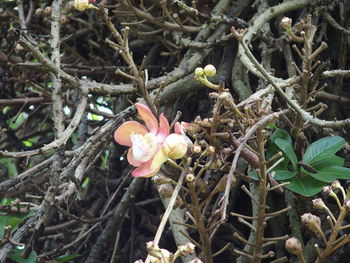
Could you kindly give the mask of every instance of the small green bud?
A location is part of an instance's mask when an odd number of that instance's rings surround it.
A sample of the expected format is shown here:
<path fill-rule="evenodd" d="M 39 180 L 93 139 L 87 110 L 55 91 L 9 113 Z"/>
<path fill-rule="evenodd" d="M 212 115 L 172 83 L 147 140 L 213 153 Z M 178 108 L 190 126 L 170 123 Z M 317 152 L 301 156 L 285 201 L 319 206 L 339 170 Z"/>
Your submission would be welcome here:
<path fill-rule="evenodd" d="M 201 67 L 197 67 L 195 70 L 195 77 L 198 77 L 196 78 L 201 77 L 202 77 L 204 73 L 204 69 Z"/>

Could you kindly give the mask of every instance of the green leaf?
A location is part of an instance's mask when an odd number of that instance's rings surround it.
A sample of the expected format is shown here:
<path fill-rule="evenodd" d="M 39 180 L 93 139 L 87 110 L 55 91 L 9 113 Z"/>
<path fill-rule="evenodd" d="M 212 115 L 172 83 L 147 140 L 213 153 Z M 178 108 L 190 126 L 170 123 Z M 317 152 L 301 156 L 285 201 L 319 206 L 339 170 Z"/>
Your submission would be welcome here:
<path fill-rule="evenodd" d="M 21 257 L 21 253 L 22 253 L 24 249 L 21 249 L 17 248 L 9 254 L 9 258 L 18 263 L 36 263 L 37 261 L 37 253 L 34 251 L 32 251 L 27 259 L 23 259 L 25 258 Z"/>
<path fill-rule="evenodd" d="M 329 158 L 326 159 L 316 165 L 311 166 L 318 171 L 328 167 L 334 166 L 338 166 L 340 167 L 344 166 L 345 163 L 344 158 L 339 157 L 335 155 L 330 155 Z"/>
<path fill-rule="evenodd" d="M 296 172 L 292 172 L 285 170 L 274 170 L 275 174 L 274 179 L 279 181 L 281 180 L 285 180 L 295 177 L 297 173 Z"/>
<path fill-rule="evenodd" d="M 79 254 L 69 254 L 71 255 L 67 255 L 56 257 L 55 260 L 56 261 L 60 263 L 66 262 L 73 259 L 82 256 Z"/>
<path fill-rule="evenodd" d="M 293 145 L 286 140 L 279 138 L 277 138 L 274 142 L 281 150 L 291 162 L 293 166 L 294 170 L 297 170 L 297 158 L 292 146 Z"/>
<path fill-rule="evenodd" d="M 309 175 L 318 180 L 329 183 L 337 179 L 350 179 L 350 168 L 335 166 L 331 166 L 333 167 L 326 167 L 316 173 L 308 173 Z"/>
<path fill-rule="evenodd" d="M 301 178 L 295 177 L 290 180 L 291 181 L 287 180 L 291 183 L 285 186 L 285 187 L 290 190 L 304 196 L 309 197 L 314 195 L 322 191 L 323 187 L 329 183 L 322 182 L 317 180 L 310 176 L 305 176 Z"/>
<path fill-rule="evenodd" d="M 336 136 L 332 137 L 326 137 L 319 140 L 318 140 L 310 145 L 307 149 L 303 157 L 304 162 L 309 164 L 314 167 L 321 164 L 331 156 L 341 149 L 345 143 L 345 141 L 342 137 Z"/>

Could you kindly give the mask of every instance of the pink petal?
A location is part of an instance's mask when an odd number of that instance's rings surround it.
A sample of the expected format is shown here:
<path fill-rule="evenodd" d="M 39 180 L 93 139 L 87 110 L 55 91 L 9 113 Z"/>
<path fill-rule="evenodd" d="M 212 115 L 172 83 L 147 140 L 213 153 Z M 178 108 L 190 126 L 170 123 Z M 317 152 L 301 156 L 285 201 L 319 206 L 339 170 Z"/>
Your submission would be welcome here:
<path fill-rule="evenodd" d="M 162 113 L 159 118 L 160 122 L 159 129 L 157 135 L 157 137 L 159 142 L 163 142 L 165 139 L 169 134 L 169 130 L 170 130 L 169 126 L 169 122 L 168 121 Z"/>
<path fill-rule="evenodd" d="M 123 124 L 116 130 L 114 134 L 114 138 L 116 142 L 122 145 L 128 146 L 132 146 L 132 143 L 130 138 L 130 134 L 132 133 L 144 135 L 148 132 L 145 126 L 135 121 L 128 121 Z"/>
<path fill-rule="evenodd" d="M 140 166 L 143 163 L 136 160 L 135 159 L 133 155 L 132 148 L 129 148 L 127 156 L 127 159 L 130 164 L 136 167 Z"/>
<path fill-rule="evenodd" d="M 142 119 L 145 123 L 149 131 L 153 133 L 156 133 L 158 129 L 158 122 L 156 118 L 151 111 L 146 105 L 140 103 L 136 103 L 135 105 L 138 111 L 138 113 Z"/>
<path fill-rule="evenodd" d="M 182 129 L 181 124 L 178 122 L 176 122 L 174 126 L 175 133 L 181 135 L 184 133 Z"/>
<path fill-rule="evenodd" d="M 153 159 L 150 160 L 146 162 L 141 164 L 139 167 L 132 171 L 132 176 L 135 177 L 149 177 L 153 176 L 159 171 L 160 167 L 155 169 L 151 169 L 151 164 Z"/>

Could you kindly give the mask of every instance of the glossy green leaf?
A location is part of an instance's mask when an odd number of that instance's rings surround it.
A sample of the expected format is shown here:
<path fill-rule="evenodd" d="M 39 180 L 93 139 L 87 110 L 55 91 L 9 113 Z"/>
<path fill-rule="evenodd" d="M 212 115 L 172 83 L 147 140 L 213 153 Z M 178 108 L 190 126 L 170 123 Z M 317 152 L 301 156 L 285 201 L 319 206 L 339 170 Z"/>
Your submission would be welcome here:
<path fill-rule="evenodd" d="M 327 167 L 321 170 L 316 173 L 309 173 L 309 175 L 318 180 L 330 183 L 331 182 L 337 179 L 350 179 L 350 168 L 335 166 L 331 167 Z"/>
<path fill-rule="evenodd" d="M 294 169 L 297 170 L 297 158 L 292 146 L 288 141 L 280 138 L 277 138 L 274 142 L 279 148 L 286 156 L 291 162 L 293 166 Z"/>
<path fill-rule="evenodd" d="M 318 171 L 328 167 L 337 166 L 341 167 L 344 166 L 345 163 L 344 158 L 339 157 L 335 155 L 330 155 L 329 158 L 326 159 L 316 165 L 311 166 Z"/>
<path fill-rule="evenodd" d="M 336 136 L 332 137 L 326 137 L 319 140 L 318 140 L 310 145 L 305 152 L 304 156 L 303 157 L 303 162 L 307 163 L 314 167 L 316 167 L 326 160 L 329 159 L 330 156 L 334 154 L 342 148 L 345 143 L 345 141 L 342 137 Z"/>
<path fill-rule="evenodd" d="M 293 172 L 285 170 L 274 170 L 275 174 L 274 179 L 279 181 L 281 180 L 285 180 L 295 177 L 297 173 L 295 172 Z"/>
<path fill-rule="evenodd" d="M 323 187 L 328 184 L 324 182 L 317 180 L 310 176 L 305 176 L 301 178 L 295 177 L 290 180 L 285 180 L 290 182 L 291 183 L 285 186 L 285 187 L 290 190 L 299 194 L 307 197 L 312 196 L 322 191 Z"/>

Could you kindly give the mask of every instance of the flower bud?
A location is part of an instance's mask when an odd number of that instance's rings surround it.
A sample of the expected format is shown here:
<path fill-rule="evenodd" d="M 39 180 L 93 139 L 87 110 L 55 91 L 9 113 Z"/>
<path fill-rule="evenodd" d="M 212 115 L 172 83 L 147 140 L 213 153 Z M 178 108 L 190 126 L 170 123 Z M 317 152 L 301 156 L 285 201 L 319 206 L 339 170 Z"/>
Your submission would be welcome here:
<path fill-rule="evenodd" d="M 195 248 L 195 245 L 189 242 L 188 241 L 186 245 L 183 245 L 178 247 L 178 251 L 180 252 L 181 256 L 183 256 L 193 253 Z"/>
<path fill-rule="evenodd" d="M 214 77 L 216 74 L 216 69 L 213 65 L 209 64 L 205 66 L 204 70 L 204 74 L 209 77 Z"/>
<path fill-rule="evenodd" d="M 292 19 L 287 17 L 283 17 L 283 19 L 281 21 L 281 25 L 286 31 L 290 31 L 291 30 L 292 20 Z"/>
<path fill-rule="evenodd" d="M 285 248 L 290 254 L 299 255 L 301 254 L 302 250 L 300 241 L 297 238 L 293 237 L 288 239 L 287 239 L 285 243 Z"/>
<path fill-rule="evenodd" d="M 68 24 L 69 20 L 69 19 L 66 15 L 62 15 L 60 18 L 60 24 L 63 25 L 64 25 Z"/>
<path fill-rule="evenodd" d="M 339 181 L 338 180 L 334 180 L 331 185 L 333 189 L 340 189 L 342 187 Z"/>
<path fill-rule="evenodd" d="M 317 199 L 312 200 L 313 206 L 315 209 L 320 209 L 322 210 L 326 208 L 326 206 L 322 199 L 321 198 L 317 198 Z"/>
<path fill-rule="evenodd" d="M 332 191 L 333 193 L 332 188 L 331 186 L 324 186 L 323 189 L 323 193 L 327 194 L 327 195 L 331 194 Z"/>
<path fill-rule="evenodd" d="M 191 150 L 193 154 L 194 153 L 197 154 L 201 152 L 202 148 L 200 145 L 194 145 Z"/>
<path fill-rule="evenodd" d="M 216 153 L 215 152 L 215 147 L 213 146 L 209 146 L 207 149 L 209 155 Z"/>
<path fill-rule="evenodd" d="M 159 252 L 160 250 L 159 246 L 155 243 L 157 242 L 151 241 L 150 241 L 146 243 L 146 247 L 148 252 L 155 251 Z"/>
<path fill-rule="evenodd" d="M 306 213 L 301 216 L 302 225 L 303 224 L 310 230 L 317 235 L 319 235 L 321 230 L 321 222 L 320 218 L 310 213 Z"/>
<path fill-rule="evenodd" d="M 89 0 L 74 0 L 74 7 L 79 11 L 83 11 L 89 8 Z"/>
<path fill-rule="evenodd" d="M 158 189 L 159 194 L 161 198 L 170 198 L 172 196 L 174 189 L 172 185 L 168 183 L 164 184 L 162 184 L 157 187 Z"/>
<path fill-rule="evenodd" d="M 44 9 L 43 8 L 39 8 L 35 10 L 35 15 L 38 17 L 40 17 L 44 15 Z"/>
<path fill-rule="evenodd" d="M 44 11 L 44 15 L 47 16 L 51 15 L 52 9 L 52 7 L 50 6 L 46 6 L 48 7 L 45 7 Z"/>
<path fill-rule="evenodd" d="M 165 155 L 172 159 L 177 159 L 181 158 L 186 154 L 187 150 L 187 143 L 185 139 L 181 135 L 177 134 L 170 134 L 166 139 L 164 142 L 162 149 Z"/>
<path fill-rule="evenodd" d="M 204 73 L 204 69 L 201 67 L 197 67 L 195 70 L 195 77 L 198 77 L 196 78 L 201 77 L 202 77 L 202 76 Z"/>
<path fill-rule="evenodd" d="M 171 181 L 172 180 L 162 175 L 156 174 L 157 175 L 153 176 L 152 180 L 154 184 L 158 186 L 166 183 L 170 183 Z"/>
<path fill-rule="evenodd" d="M 189 182 L 189 183 L 194 181 L 195 177 L 192 173 L 190 173 L 186 175 L 186 181 Z"/>
<path fill-rule="evenodd" d="M 350 210 L 350 200 L 345 200 L 345 208 L 349 210 Z"/>

